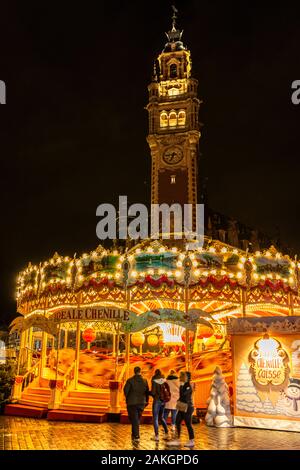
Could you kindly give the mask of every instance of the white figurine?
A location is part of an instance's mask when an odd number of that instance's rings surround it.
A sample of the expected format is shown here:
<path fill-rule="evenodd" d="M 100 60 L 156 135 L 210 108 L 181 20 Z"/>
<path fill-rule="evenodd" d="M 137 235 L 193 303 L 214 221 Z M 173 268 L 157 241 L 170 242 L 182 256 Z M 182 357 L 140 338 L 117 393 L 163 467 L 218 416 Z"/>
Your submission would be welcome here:
<path fill-rule="evenodd" d="M 224 427 L 232 427 L 232 419 L 230 407 L 230 402 L 228 385 L 226 383 L 221 370 L 218 365 L 215 370 L 211 387 L 210 392 L 210 396 L 207 402 L 208 406 L 207 413 L 205 417 L 206 424 L 209 426 Z"/>

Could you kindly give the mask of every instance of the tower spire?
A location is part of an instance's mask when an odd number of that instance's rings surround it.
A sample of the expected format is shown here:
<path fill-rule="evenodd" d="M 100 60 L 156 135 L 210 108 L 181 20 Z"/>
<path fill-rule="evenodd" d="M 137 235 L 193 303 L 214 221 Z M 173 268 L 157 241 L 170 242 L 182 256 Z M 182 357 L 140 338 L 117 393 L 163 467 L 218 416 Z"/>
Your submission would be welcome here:
<path fill-rule="evenodd" d="M 178 10 L 177 9 L 173 4 L 172 7 L 173 12 L 172 19 L 172 31 L 176 31 L 176 22 Z"/>
<path fill-rule="evenodd" d="M 173 4 L 172 6 L 173 13 L 172 18 L 172 28 L 166 34 L 166 35 L 168 39 L 168 44 L 174 43 L 176 42 L 180 42 L 181 40 L 182 35 L 183 31 L 178 30 L 176 24 L 178 10 L 177 9 Z"/>

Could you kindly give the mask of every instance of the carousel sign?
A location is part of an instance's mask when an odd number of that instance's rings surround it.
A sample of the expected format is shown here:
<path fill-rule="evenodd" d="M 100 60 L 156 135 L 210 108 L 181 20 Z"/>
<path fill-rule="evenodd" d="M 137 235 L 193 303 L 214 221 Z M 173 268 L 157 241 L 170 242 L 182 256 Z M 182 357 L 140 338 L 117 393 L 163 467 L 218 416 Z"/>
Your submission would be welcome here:
<path fill-rule="evenodd" d="M 102 320 L 113 321 L 121 323 L 124 331 L 130 333 L 140 331 L 152 325 L 159 323 L 171 322 L 182 326 L 187 329 L 195 331 L 198 323 L 211 327 L 210 323 L 201 316 L 208 314 L 199 310 L 191 310 L 187 313 L 174 309 L 160 309 L 148 311 L 138 315 L 133 311 L 112 307 L 107 307 L 102 306 L 98 307 L 68 308 L 58 310 L 53 313 L 51 317 L 54 321 L 97 321 Z"/>
<path fill-rule="evenodd" d="M 68 320 L 72 321 L 77 320 L 105 320 L 114 321 L 125 322 L 129 320 L 129 311 L 122 309 L 115 308 L 111 307 L 86 307 L 82 308 L 72 308 L 62 309 L 57 311 L 53 314 L 52 318 L 56 320 Z"/>
<path fill-rule="evenodd" d="M 250 352 L 249 359 L 251 365 L 250 370 L 252 374 L 252 378 L 255 385 L 262 390 L 271 388 L 275 389 L 284 385 L 288 379 L 289 370 L 288 363 L 289 358 L 287 353 L 281 346 L 280 342 L 274 338 L 270 338 L 268 335 L 264 335 L 264 337 L 255 342 L 254 349 Z"/>

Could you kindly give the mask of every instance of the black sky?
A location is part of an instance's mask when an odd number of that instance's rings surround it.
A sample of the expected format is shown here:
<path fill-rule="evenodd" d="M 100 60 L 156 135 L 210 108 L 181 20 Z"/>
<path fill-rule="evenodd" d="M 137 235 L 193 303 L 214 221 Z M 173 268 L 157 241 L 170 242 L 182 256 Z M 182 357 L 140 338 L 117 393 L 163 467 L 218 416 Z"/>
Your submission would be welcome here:
<path fill-rule="evenodd" d="M 103 202 L 115 202 L 118 195 L 127 194 L 131 202 L 150 202 L 150 156 L 146 141 L 147 115 L 143 108 L 147 102 L 147 86 L 151 78 L 153 62 L 166 40 L 164 33 L 170 26 L 170 0 L 111 2 L 80 3 L 26 2 L 2 4 L 0 24 L 0 78 L 7 84 L 7 104 L 0 107 L 0 149 L 2 206 L 0 281 L 0 321 L 10 319 L 15 313 L 15 281 L 18 271 L 24 268 L 29 260 L 36 262 L 46 259 L 56 251 L 69 256 L 92 250 L 98 243 L 95 233 L 97 205 Z M 199 118 L 204 124 L 200 148 L 201 153 L 200 176 L 208 178 L 209 205 L 214 209 L 270 233 L 278 226 L 283 240 L 300 254 L 299 187 L 299 135 L 300 107 L 291 103 L 291 82 L 299 78 L 300 8 L 291 3 L 212 1 L 181 0 L 176 3 L 179 13 L 179 26 L 184 29 L 184 42 L 192 52 L 193 74 L 199 81 L 199 94 L 203 102 Z"/>

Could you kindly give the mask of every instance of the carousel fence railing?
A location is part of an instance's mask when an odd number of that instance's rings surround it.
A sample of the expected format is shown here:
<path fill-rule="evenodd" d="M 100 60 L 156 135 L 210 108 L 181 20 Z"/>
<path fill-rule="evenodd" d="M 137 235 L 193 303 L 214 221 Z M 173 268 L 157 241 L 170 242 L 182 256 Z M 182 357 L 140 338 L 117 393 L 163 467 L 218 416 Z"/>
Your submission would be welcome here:
<path fill-rule="evenodd" d="M 17 356 L 17 375 L 20 375 L 25 367 L 27 363 L 27 355 L 28 353 L 26 348 L 22 348 L 18 351 Z"/>
<path fill-rule="evenodd" d="M 75 369 L 76 361 L 74 361 L 69 367 L 65 373 L 63 377 L 64 385 L 64 390 L 67 391 L 69 390 L 74 382 L 75 374 Z"/>
<path fill-rule="evenodd" d="M 35 365 L 37 361 L 39 361 L 41 356 L 40 352 L 28 347 L 25 348 L 26 352 L 26 359 L 30 366 L 30 367 Z"/>
<path fill-rule="evenodd" d="M 56 385 L 52 388 L 50 401 L 48 407 L 55 408 L 61 404 L 63 400 L 68 394 L 70 390 L 75 383 L 75 373 L 76 361 L 74 361 L 65 372 L 60 375 L 63 375 L 58 378 L 59 382 L 62 382 L 62 387 Z M 60 369 L 57 368 L 56 372 L 59 373 Z"/>
<path fill-rule="evenodd" d="M 23 376 L 22 387 L 22 391 L 27 387 L 28 387 L 31 382 L 37 377 L 38 377 L 39 373 L 40 364 L 40 360 L 38 360 L 34 365 L 30 367 L 30 368 Z"/>
<path fill-rule="evenodd" d="M 35 366 L 36 364 L 40 359 L 40 355 L 34 350 L 28 347 L 24 347 L 19 350 L 18 355 L 17 362 L 18 360 L 17 374 L 23 375 L 24 369 L 30 368 L 31 370 L 31 367 Z M 27 371 L 25 370 L 25 374 Z"/>

